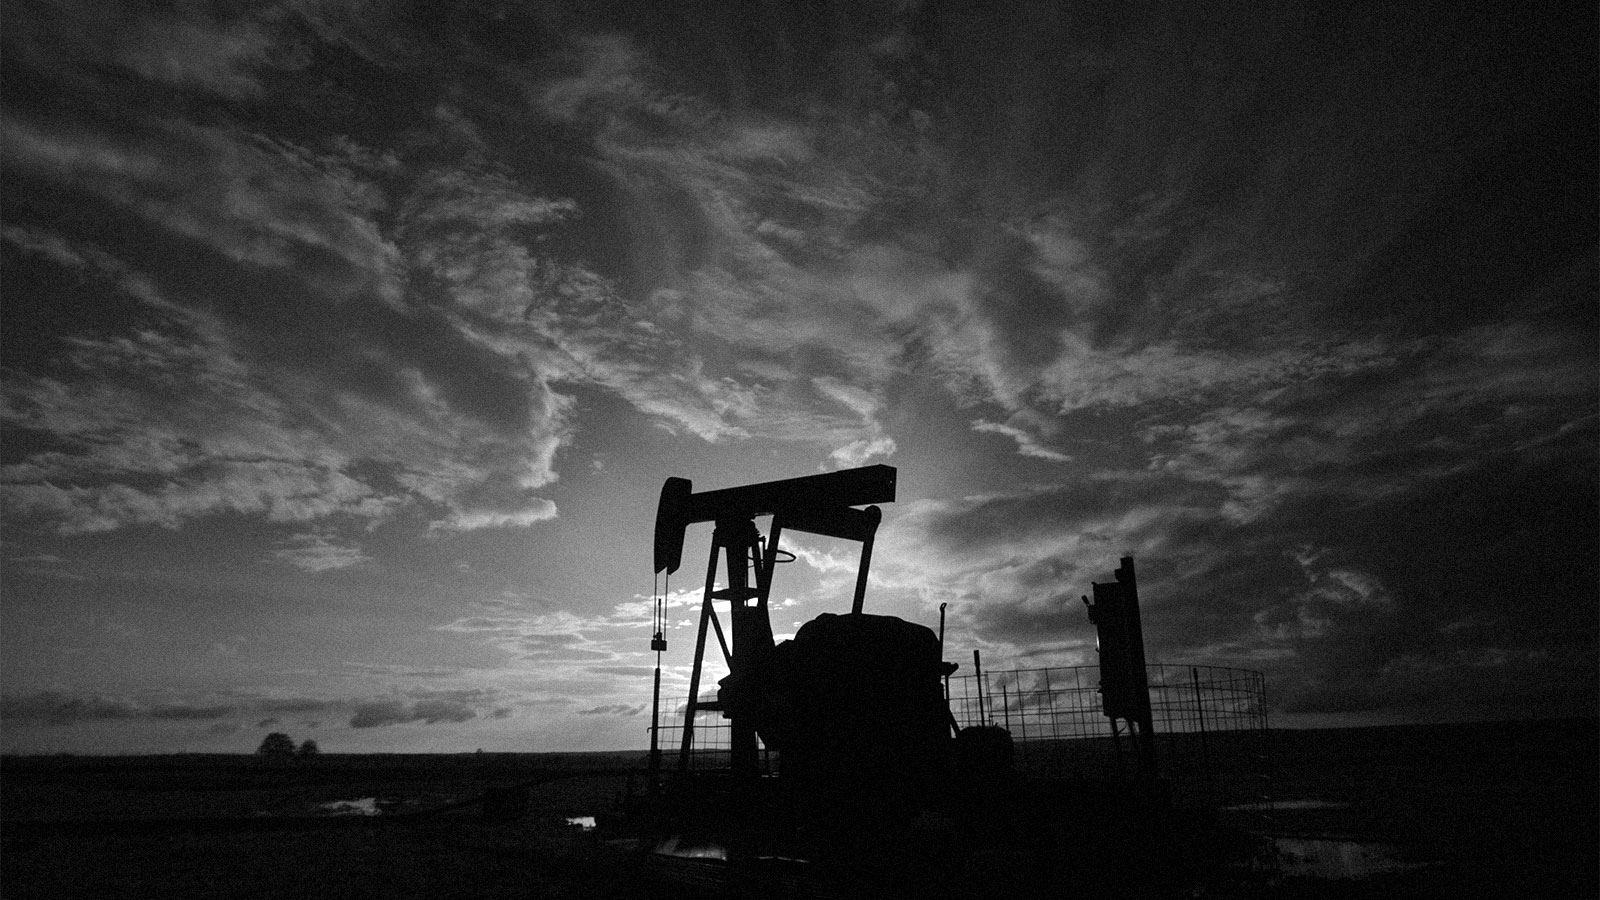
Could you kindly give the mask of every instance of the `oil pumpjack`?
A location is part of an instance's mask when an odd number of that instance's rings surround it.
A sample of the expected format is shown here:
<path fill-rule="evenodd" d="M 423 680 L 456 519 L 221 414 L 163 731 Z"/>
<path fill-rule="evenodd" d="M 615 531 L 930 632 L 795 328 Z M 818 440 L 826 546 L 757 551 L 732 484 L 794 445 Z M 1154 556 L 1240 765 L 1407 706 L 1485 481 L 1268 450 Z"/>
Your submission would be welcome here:
<path fill-rule="evenodd" d="M 689 479 L 668 478 L 661 492 L 654 532 L 654 571 L 669 574 L 680 568 L 685 530 L 697 522 L 714 524 L 676 765 L 666 766 L 659 738 L 660 653 L 667 645 L 660 629 L 651 641 L 658 656 L 648 790 L 630 798 L 617 822 L 641 839 L 657 875 L 737 895 L 833 895 L 1017 896 L 1058 891 L 1068 875 L 1073 886 L 1135 887 L 1137 897 L 1165 894 L 1159 850 L 1159 790 L 1152 767 L 1132 797 L 1069 781 L 1024 779 L 1011 772 L 1011 737 L 992 723 L 960 728 L 949 710 L 945 684 L 957 665 L 943 661 L 943 613 L 938 634 L 927 626 L 863 610 L 880 504 L 895 500 L 896 469 L 878 465 L 696 494 Z M 861 543 L 860 561 L 849 613 L 824 613 L 803 625 L 791 639 L 775 644 L 768 608 L 782 535 L 790 530 Z M 693 767 L 696 715 L 713 710 L 729 721 L 729 767 L 711 772 Z M 1138 629 L 1130 559 L 1114 587 L 1096 585 L 1099 617 L 1126 648 L 1128 608 Z M 713 634 L 729 669 L 713 700 L 700 695 L 708 637 Z M 1117 709 L 1148 736 L 1148 697 L 1144 714 Z M 715 606 L 729 603 L 731 644 Z M 778 756 L 777 767 L 763 765 L 762 747 Z M 753 520 L 771 515 L 766 536 Z M 717 589 L 720 553 L 727 586 Z M 1135 692 L 1118 684 L 1119 703 Z M 1128 877 L 1103 878 L 1109 866 Z"/>

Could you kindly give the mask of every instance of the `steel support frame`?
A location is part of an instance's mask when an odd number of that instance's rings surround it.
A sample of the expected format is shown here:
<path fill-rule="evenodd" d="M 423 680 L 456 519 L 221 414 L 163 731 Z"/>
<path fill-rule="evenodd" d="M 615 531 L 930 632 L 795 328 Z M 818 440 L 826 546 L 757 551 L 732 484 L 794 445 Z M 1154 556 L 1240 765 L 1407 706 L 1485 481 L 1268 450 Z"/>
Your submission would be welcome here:
<path fill-rule="evenodd" d="M 715 629 L 731 674 L 738 675 L 754 670 L 773 646 L 767 600 L 771 584 L 771 569 L 775 561 L 779 526 L 775 521 L 767 553 L 763 553 L 761 534 L 750 520 L 719 521 L 714 531 L 708 563 L 678 765 L 679 772 L 687 771 L 692 753 L 696 714 L 709 705 L 700 702 L 699 695 L 708 626 Z M 759 749 L 754 725 L 738 714 L 730 716 L 732 769 L 736 776 L 754 777 L 759 774 Z M 731 649 L 724 637 L 714 604 L 717 599 L 729 600 L 732 637 Z M 724 554 L 729 586 L 721 591 L 715 590 L 719 550 Z M 750 585 L 751 561 L 755 563 L 756 585 Z"/>

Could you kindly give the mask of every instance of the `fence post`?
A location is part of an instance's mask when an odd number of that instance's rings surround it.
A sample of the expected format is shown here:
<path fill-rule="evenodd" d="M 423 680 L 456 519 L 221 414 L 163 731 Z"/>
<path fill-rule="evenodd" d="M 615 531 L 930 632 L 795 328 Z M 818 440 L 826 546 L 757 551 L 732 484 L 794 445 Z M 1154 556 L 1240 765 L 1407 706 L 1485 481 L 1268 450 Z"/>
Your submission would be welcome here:
<path fill-rule="evenodd" d="M 984 691 L 984 681 L 981 666 L 980 650 L 974 649 L 973 654 L 975 683 L 977 688 L 979 708 L 979 725 L 986 725 L 988 721 L 986 713 Z"/>
<path fill-rule="evenodd" d="M 1197 667 L 1191 667 L 1191 672 L 1200 737 L 1202 767 L 1205 773 L 1205 777 L 1214 799 L 1218 799 L 1213 770 L 1209 753 L 1209 745 L 1205 719 L 1204 707 Z"/>

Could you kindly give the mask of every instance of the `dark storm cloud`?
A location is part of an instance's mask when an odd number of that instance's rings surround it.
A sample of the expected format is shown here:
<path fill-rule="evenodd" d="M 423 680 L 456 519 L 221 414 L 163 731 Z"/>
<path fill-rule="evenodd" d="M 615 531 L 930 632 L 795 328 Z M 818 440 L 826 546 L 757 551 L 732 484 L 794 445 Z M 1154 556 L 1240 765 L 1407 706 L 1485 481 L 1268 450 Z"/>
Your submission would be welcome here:
<path fill-rule="evenodd" d="M 215 720 L 234 714 L 238 708 L 225 704 L 150 703 L 127 698 L 49 690 L 23 695 L 7 694 L 0 698 L 0 719 L 21 723 L 40 723 L 52 725 L 68 725 L 86 721 L 148 719 L 175 721 L 190 720 Z"/>
<path fill-rule="evenodd" d="M 63 725 L 86 720 L 121 719 L 134 718 L 143 711 L 129 701 L 95 696 L 71 696 L 57 691 L 45 691 L 29 695 L 6 695 L 0 699 L 0 718 L 20 722 L 27 721 L 42 722 L 54 725 Z"/>
<path fill-rule="evenodd" d="M 1418 351 L 1404 331 L 1453 330 L 1499 318 L 1505 294 L 1538 297 L 1590 251 L 1579 235 L 1593 232 L 1593 216 L 1572 203 L 1593 180 L 1592 167 L 1561 155 L 1586 140 L 1582 126 L 1562 127 L 1562 116 L 1585 90 L 1581 49 L 1558 24 L 1518 25 L 1517 41 L 1506 43 L 1493 21 L 1463 25 L 1452 44 L 1436 26 L 1397 12 L 1376 14 L 1288 4 L 1243 27 L 1227 12 L 1146 11 L 1161 27 L 1025 15 L 1006 22 L 929 17 L 926 32 L 952 55 L 943 73 L 951 129 L 989 121 L 1031 132 L 998 154 L 978 127 L 959 136 L 1002 197 L 1031 190 L 1040 201 L 1007 210 L 1033 255 L 1002 254 L 1008 272 L 1031 272 L 1033 299 L 1010 310 L 1006 280 L 991 279 L 976 308 L 991 335 L 978 357 L 997 398 L 1012 406 L 1041 402 L 1063 413 L 1109 405 L 1253 400 L 1288 383 L 1364 371 L 1380 374 Z M 1533 327 L 1543 332 L 1578 311 L 1571 289 L 1561 300 L 1530 303 Z M 1472 284 L 1453 269 L 1503 257 L 1525 277 Z M 1549 160 L 1519 169 L 1507 163 L 1503 145 L 1544 146 L 1563 174 L 1549 174 Z M 1033 56 L 980 51 L 998 42 L 1037 40 L 1065 50 Z M 1351 51 L 1332 69 L 1309 64 L 1335 45 Z M 1524 190 L 1545 198 L 1561 225 L 1549 221 Z M 1015 104 L 986 103 L 1006 89 L 1018 92 Z M 1415 62 L 1397 79 L 1393 69 L 1402 58 Z M 1420 302 L 1392 302 L 1408 291 Z"/>
<path fill-rule="evenodd" d="M 316 712 L 331 709 L 335 705 L 330 701 L 311 698 L 283 698 L 279 699 L 265 699 L 254 703 L 255 707 L 263 711 L 273 713 L 295 713 Z"/>
<path fill-rule="evenodd" d="M 456 703 L 463 703 L 475 706 L 488 705 L 501 698 L 502 691 L 492 688 L 446 688 L 444 689 L 413 689 L 406 692 L 408 697 L 423 700 L 438 700 Z"/>
<path fill-rule="evenodd" d="M 1594 144 L 1592 128 L 1562 118 L 1594 90 L 1576 42 L 1552 24 L 1529 26 L 1508 44 L 1488 22 L 1463 28 L 1449 46 L 1421 23 L 1306 8 L 1275 26 L 1213 40 L 1222 24 L 1198 22 L 1139 37 L 1149 66 L 1118 64 L 1114 38 L 1080 75 L 1125 93 L 1125 103 L 1104 107 L 1103 128 L 1060 161 L 1075 177 L 1062 192 L 1094 203 L 1054 210 L 1026 230 L 1035 274 L 1059 272 L 1059 308 L 1074 312 L 1054 359 L 1009 338 L 988 351 L 995 397 L 1011 407 L 1058 413 L 1062 432 L 1125 426 L 1140 438 L 1115 465 L 1094 454 L 1075 473 L 1081 486 L 977 499 L 904 515 L 904 552 L 929 573 L 924 595 L 969 601 L 960 620 L 1025 652 L 1068 645 L 1089 628 L 1074 600 L 1090 580 L 1106 580 L 1120 551 L 1139 556 L 1152 645 L 1164 658 L 1223 659 L 1269 669 L 1293 711 L 1439 704 L 1456 678 L 1462 703 L 1592 694 L 1592 679 L 1572 677 L 1595 661 L 1594 562 L 1593 212 L 1573 200 L 1590 192 L 1594 167 L 1570 155 Z M 1300 51 L 1325 52 L 1329 26 L 1353 51 L 1337 69 L 1295 69 Z M 1553 575 L 1533 601 L 1510 602 L 1525 566 Z M 1003 154 L 989 163 L 998 183 L 1028 180 L 1030 168 Z M 1398 81 L 1383 74 L 1408 53 L 1416 62 Z M 1014 437 L 1025 454 L 1031 431 L 974 426 Z M 1488 272 L 1501 259 L 1519 278 Z M 1155 63 L 1170 51 L 1182 65 Z"/>
<path fill-rule="evenodd" d="M 1061 487 L 923 505 L 903 512 L 891 525 L 887 545 L 918 571 L 895 573 L 934 599 L 961 601 L 952 613 L 986 638 L 1010 642 L 1023 655 L 1078 646 L 1089 627 L 1075 599 L 1093 580 L 1107 580 L 1121 552 L 1139 556 L 1152 650 L 1162 658 L 1229 661 L 1271 670 L 1280 699 L 1294 712 L 1442 702 L 1452 676 L 1462 679 L 1455 703 L 1504 703 L 1551 694 L 1581 700 L 1591 679 L 1573 677 L 1595 661 L 1596 631 L 1590 598 L 1598 578 L 1591 548 L 1596 536 L 1592 354 L 1572 337 L 1513 322 L 1419 342 L 1373 373 L 1324 372 L 1264 393 L 1252 404 L 1206 409 L 1183 425 L 1143 424 L 1143 470 L 1106 471 Z M 1544 573 L 1540 590 L 1527 590 L 1528 572 Z"/>
<path fill-rule="evenodd" d="M 222 718 L 236 712 L 235 708 L 227 705 L 193 706 L 178 704 L 162 704 L 151 708 L 147 714 L 152 718 L 174 720 L 212 720 Z"/>

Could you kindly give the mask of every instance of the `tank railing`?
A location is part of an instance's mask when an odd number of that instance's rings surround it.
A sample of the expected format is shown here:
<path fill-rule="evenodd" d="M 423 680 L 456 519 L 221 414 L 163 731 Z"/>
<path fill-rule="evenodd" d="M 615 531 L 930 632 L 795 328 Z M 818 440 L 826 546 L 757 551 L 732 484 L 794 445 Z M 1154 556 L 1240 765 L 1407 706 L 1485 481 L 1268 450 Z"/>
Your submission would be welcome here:
<path fill-rule="evenodd" d="M 978 676 L 969 675 L 950 678 L 950 707 L 961 727 L 991 723 L 1008 727 L 1015 741 L 1112 736 L 1111 722 L 1103 714 L 1100 700 L 1098 666 L 1029 669 L 987 673 L 982 676 L 982 715 L 980 711 Z M 1155 665 L 1147 666 L 1152 711 L 1157 733 L 1248 730 L 1265 728 L 1264 679 L 1260 672 L 1211 666 Z"/>
<path fill-rule="evenodd" d="M 730 722 L 717 711 L 700 709 L 696 713 L 692 745 L 689 757 L 689 770 L 695 772 L 728 771 L 732 765 L 731 749 L 732 737 Z M 672 710 L 664 715 L 660 728 L 660 744 L 663 748 L 680 746 L 687 701 L 675 705 Z M 760 747 L 759 768 L 761 774 L 774 774 L 777 770 L 777 757 L 758 743 Z M 679 759 L 678 751 L 668 751 L 663 754 L 663 771 L 674 771 Z"/>
<path fill-rule="evenodd" d="M 1159 771 L 1179 797 L 1221 805 L 1258 801 L 1267 767 L 1267 719 L 1264 675 L 1257 671 L 1214 666 L 1152 664 L 1147 669 Z M 1101 708 L 1098 666 L 985 671 L 981 684 L 974 674 L 949 678 L 949 708 L 959 727 L 993 723 L 1007 728 L 1013 738 L 1016 769 L 1035 776 L 1100 778 L 1132 776 L 1135 768 L 1135 749 L 1126 729 L 1117 734 Z M 731 764 L 729 722 L 716 711 L 698 711 L 689 763 L 690 771 L 727 770 Z M 661 747 L 676 747 L 680 741 L 685 704 L 680 703 L 662 721 Z M 762 772 L 776 771 L 778 755 L 762 752 Z M 663 767 L 670 772 L 677 764 L 676 754 L 668 754 Z"/>
<path fill-rule="evenodd" d="M 1222 804 L 1256 799 L 1265 765 L 1267 721 L 1264 676 L 1257 671 L 1213 666 L 1152 664 L 1147 669 L 1159 771 L 1180 796 Z M 1136 765 L 1134 746 L 1125 726 L 1117 733 L 1101 707 L 1098 666 L 989 671 L 980 677 L 971 675 L 950 678 L 950 709 L 960 727 L 992 723 L 1006 728 L 1013 737 L 1016 768 L 1030 774 L 1052 777 L 1110 777 L 1131 775 Z"/>

